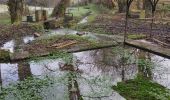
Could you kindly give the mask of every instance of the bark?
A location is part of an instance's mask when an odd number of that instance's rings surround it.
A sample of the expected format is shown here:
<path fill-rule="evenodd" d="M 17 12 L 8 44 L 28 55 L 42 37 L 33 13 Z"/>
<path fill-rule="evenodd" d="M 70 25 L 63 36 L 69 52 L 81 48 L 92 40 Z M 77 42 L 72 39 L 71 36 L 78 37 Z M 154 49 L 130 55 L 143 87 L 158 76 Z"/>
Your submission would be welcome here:
<path fill-rule="evenodd" d="M 52 17 L 60 17 L 64 16 L 67 6 L 70 4 L 70 0 L 61 0 L 58 5 L 56 5 L 52 13 Z"/>
<path fill-rule="evenodd" d="M 9 9 L 8 9 L 10 13 L 11 18 L 11 22 L 12 24 L 15 23 L 20 23 L 22 21 L 22 17 L 24 10 L 23 11 L 24 7 L 24 0 L 9 0 L 7 4 L 8 4 Z"/>
<path fill-rule="evenodd" d="M 144 3 L 143 8 L 145 11 L 146 17 L 150 17 L 151 15 L 152 7 L 150 2 L 148 1 L 150 0 L 144 0 Z"/>
<path fill-rule="evenodd" d="M 126 11 L 126 0 L 119 0 L 117 1 L 118 5 L 119 13 L 125 13 Z"/>

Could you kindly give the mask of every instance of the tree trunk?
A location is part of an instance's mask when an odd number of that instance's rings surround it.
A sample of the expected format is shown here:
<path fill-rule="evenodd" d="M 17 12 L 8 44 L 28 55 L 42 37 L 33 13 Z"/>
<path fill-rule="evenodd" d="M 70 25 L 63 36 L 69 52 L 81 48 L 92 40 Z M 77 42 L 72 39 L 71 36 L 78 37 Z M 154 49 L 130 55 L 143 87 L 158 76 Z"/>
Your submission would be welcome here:
<path fill-rule="evenodd" d="M 20 23 L 22 20 L 23 10 L 24 12 L 23 8 L 24 10 L 24 0 L 9 0 L 7 4 L 8 4 L 10 14 L 11 18 L 11 22 L 12 24 L 15 23 Z"/>
<path fill-rule="evenodd" d="M 126 0 L 118 0 L 118 3 L 119 13 L 125 13 L 126 11 Z"/>
<path fill-rule="evenodd" d="M 71 0 L 61 0 L 58 5 L 56 5 L 52 13 L 52 17 L 60 17 L 64 16 L 64 14 L 68 5 L 69 5 L 70 1 Z"/>
<path fill-rule="evenodd" d="M 151 15 L 152 7 L 150 2 L 148 1 L 150 0 L 144 0 L 143 3 L 144 1 L 143 7 L 145 11 L 146 15 L 146 17 L 150 17 Z"/>

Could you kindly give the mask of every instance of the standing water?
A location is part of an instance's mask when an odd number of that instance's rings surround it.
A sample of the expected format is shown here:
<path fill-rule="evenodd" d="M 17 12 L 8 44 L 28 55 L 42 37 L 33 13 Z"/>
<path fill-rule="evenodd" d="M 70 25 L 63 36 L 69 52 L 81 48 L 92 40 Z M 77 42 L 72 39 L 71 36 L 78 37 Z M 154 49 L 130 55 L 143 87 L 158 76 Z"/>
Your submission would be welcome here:
<path fill-rule="evenodd" d="M 21 38 L 23 39 L 19 39 L 11 40 L 9 41 L 4 44 L 3 45 L 1 48 L 1 49 L 9 51 L 10 53 L 14 53 L 17 46 L 18 46 L 24 43 L 25 44 L 26 44 L 36 39 L 35 38 L 34 36 L 27 36 L 25 37 Z"/>
<path fill-rule="evenodd" d="M 134 63 L 130 63 L 126 65 L 122 63 L 121 55 L 113 52 L 113 48 L 107 48 L 103 49 L 73 53 L 73 60 L 71 64 L 67 64 L 61 59 L 46 59 L 38 61 L 22 62 L 18 62 L 14 64 L 6 64 L 2 63 L 0 64 L 2 85 L 7 87 L 9 83 L 22 81 L 28 77 L 37 77 L 41 79 L 48 77 L 53 78 L 51 79 L 55 82 L 49 86 L 42 89 L 40 94 L 44 99 L 42 100 L 56 100 L 56 98 L 63 100 L 78 100 L 81 98 L 84 100 L 126 100 L 110 87 L 114 86 L 112 85 L 117 85 L 117 83 L 125 80 L 134 79 L 137 75 L 139 71 L 138 69 L 138 65 Z M 157 82 L 165 87 L 170 88 L 169 80 L 170 74 L 170 60 L 162 58 L 162 57 L 151 54 L 144 52 L 147 56 L 151 58 L 151 62 L 153 62 L 152 77 L 153 81 Z M 140 51 L 136 51 L 138 52 L 133 54 L 133 60 L 137 60 L 135 57 L 139 55 Z M 11 99 L 6 99 L 9 100 Z"/>

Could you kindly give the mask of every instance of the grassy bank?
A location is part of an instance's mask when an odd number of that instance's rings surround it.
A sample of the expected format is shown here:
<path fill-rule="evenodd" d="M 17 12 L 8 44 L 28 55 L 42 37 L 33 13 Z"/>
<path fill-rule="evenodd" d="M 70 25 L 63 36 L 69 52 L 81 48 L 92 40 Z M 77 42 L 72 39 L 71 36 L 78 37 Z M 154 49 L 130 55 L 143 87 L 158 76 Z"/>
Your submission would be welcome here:
<path fill-rule="evenodd" d="M 11 24 L 10 18 L 9 14 L 6 13 L 2 14 L 0 12 L 0 24 L 4 25 L 5 23 L 5 25 L 10 24 Z"/>
<path fill-rule="evenodd" d="M 139 76 L 139 77 L 136 78 L 136 79 L 118 83 L 117 86 L 113 86 L 114 91 L 115 90 L 128 100 L 170 100 L 170 90 L 169 90 L 162 86 L 154 82 Z"/>

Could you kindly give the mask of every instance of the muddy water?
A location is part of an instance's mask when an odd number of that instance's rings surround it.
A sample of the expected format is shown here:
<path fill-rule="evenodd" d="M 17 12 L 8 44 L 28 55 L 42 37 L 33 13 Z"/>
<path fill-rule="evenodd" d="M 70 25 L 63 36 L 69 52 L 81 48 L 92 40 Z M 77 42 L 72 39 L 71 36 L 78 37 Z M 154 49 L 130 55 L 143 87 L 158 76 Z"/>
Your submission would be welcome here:
<path fill-rule="evenodd" d="M 67 98 L 63 100 L 71 99 L 69 100 L 77 100 L 81 97 L 85 100 L 123 100 L 125 99 L 115 91 L 111 89 L 111 86 L 115 85 L 119 82 L 125 80 L 134 79 L 137 75 L 139 71 L 137 65 L 133 63 L 128 65 L 122 64 L 120 55 L 112 52 L 112 48 L 103 49 L 90 51 L 74 53 L 73 61 L 72 65 L 67 65 L 65 68 L 65 62 L 61 59 L 52 60 L 48 59 L 39 61 L 19 62 L 13 64 L 7 63 L 0 63 L 1 75 L 1 81 L 3 86 L 7 86 L 10 83 L 15 82 L 26 79 L 29 76 L 42 78 L 47 76 L 52 77 L 56 80 L 55 84 L 43 90 L 43 93 L 47 95 L 44 100 L 56 100 L 53 98 L 59 98 L 62 100 L 63 97 Z M 151 71 L 151 79 L 156 82 L 170 89 L 170 80 L 169 82 L 170 74 L 170 60 L 162 58 L 162 57 L 143 52 L 137 50 L 134 54 L 135 60 L 141 55 L 149 59 L 153 62 L 154 66 Z M 68 78 L 68 80 L 64 79 Z"/>

